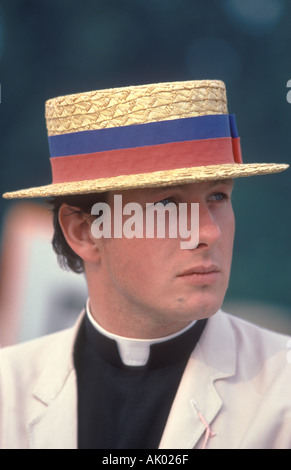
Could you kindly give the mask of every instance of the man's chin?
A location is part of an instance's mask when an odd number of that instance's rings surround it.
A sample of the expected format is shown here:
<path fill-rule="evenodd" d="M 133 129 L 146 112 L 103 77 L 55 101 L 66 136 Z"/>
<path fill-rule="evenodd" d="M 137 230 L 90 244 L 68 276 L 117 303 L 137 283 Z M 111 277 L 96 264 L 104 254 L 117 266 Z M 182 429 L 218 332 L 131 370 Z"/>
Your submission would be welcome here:
<path fill-rule="evenodd" d="M 180 304 L 179 312 L 180 316 L 186 318 L 187 317 L 189 321 L 197 320 L 212 317 L 221 307 L 224 299 L 210 298 L 206 299 L 204 295 L 204 298 L 198 299 L 194 299 L 188 301 L 190 302 L 185 302 L 183 306 Z"/>

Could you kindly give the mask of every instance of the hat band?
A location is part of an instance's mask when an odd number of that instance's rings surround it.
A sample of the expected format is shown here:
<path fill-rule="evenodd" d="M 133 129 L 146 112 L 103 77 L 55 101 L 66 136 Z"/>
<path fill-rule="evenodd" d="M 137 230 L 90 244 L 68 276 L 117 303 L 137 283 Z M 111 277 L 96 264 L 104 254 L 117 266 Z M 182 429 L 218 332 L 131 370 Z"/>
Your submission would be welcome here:
<path fill-rule="evenodd" d="M 240 144 L 233 115 L 210 115 L 166 121 L 72 133 L 65 134 L 49 137 L 53 178 L 53 183 L 58 183 L 105 178 L 123 175 L 135 174 L 190 167 L 221 164 L 226 163 L 242 163 Z"/>

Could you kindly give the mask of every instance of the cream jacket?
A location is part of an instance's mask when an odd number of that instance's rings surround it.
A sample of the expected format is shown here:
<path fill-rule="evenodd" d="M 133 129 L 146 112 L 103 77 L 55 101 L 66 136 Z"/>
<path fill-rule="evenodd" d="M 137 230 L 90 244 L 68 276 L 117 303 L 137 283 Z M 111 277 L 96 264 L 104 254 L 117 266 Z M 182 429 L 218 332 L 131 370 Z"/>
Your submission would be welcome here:
<path fill-rule="evenodd" d="M 291 368 L 288 337 L 267 331 L 219 311 L 208 322 L 200 340 L 188 362 L 170 412 L 160 444 L 160 449 L 284 449 L 291 448 Z M 73 346 L 82 316 L 74 328 L 19 345 L 2 349 L 0 356 L 0 449 L 77 449 L 77 404 L 76 377 L 72 357 Z"/>

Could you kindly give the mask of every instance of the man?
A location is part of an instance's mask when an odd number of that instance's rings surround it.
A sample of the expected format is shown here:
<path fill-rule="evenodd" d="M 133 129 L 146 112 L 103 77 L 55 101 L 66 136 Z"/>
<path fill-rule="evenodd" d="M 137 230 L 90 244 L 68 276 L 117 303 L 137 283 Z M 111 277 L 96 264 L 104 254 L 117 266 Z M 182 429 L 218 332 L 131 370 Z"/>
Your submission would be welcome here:
<path fill-rule="evenodd" d="M 235 225 L 231 201 L 234 178 L 284 171 L 289 165 L 269 164 L 243 164 L 234 116 L 228 115 L 224 83 L 218 81 L 201 81 L 158 84 L 98 91 L 57 98 L 47 102 L 46 112 L 53 176 L 52 185 L 4 194 L 5 197 L 50 197 L 53 208 L 55 233 L 53 245 L 61 261 L 77 272 L 85 272 L 89 294 L 87 305 L 76 326 L 72 329 L 3 350 L 1 355 L 0 410 L 0 440 L 2 448 L 93 448 L 97 449 L 176 448 L 290 448 L 291 441 L 291 367 L 287 360 L 287 337 L 264 330 L 229 315 L 220 310 L 229 281 Z M 153 207 L 165 208 L 155 220 L 162 220 L 165 229 L 159 237 L 156 231 L 152 237 L 147 217 Z M 200 237 L 192 238 L 196 229 Z M 199 204 L 199 225 L 196 211 Z"/>

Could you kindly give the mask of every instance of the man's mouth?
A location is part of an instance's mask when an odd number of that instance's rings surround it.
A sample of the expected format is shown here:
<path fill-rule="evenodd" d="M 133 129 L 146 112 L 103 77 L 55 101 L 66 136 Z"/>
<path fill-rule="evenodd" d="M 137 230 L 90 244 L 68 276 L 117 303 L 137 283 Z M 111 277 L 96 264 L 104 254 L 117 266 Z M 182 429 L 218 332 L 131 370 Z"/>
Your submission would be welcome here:
<path fill-rule="evenodd" d="M 192 267 L 182 272 L 178 277 L 188 282 L 196 284 L 212 284 L 216 282 L 220 276 L 220 271 L 217 265 L 200 265 L 198 266 Z"/>

